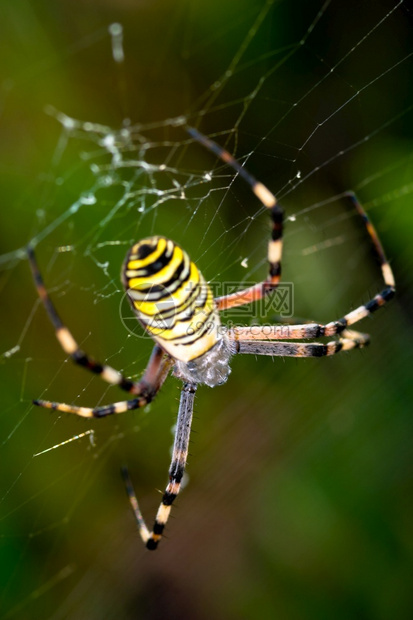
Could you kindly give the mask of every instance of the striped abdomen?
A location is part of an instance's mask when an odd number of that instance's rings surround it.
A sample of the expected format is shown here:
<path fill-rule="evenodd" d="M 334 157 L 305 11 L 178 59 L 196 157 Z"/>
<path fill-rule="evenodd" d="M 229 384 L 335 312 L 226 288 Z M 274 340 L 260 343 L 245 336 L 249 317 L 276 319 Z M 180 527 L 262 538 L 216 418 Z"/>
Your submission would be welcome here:
<path fill-rule="evenodd" d="M 161 347 L 175 359 L 184 362 L 189 362 L 208 352 L 221 340 L 220 331 L 220 321 L 211 290 L 201 274 L 186 252 L 172 241 L 160 236 L 155 236 L 144 239 L 133 246 L 128 253 L 122 271 L 122 280 L 136 315 L 146 331 L 156 340 Z"/>

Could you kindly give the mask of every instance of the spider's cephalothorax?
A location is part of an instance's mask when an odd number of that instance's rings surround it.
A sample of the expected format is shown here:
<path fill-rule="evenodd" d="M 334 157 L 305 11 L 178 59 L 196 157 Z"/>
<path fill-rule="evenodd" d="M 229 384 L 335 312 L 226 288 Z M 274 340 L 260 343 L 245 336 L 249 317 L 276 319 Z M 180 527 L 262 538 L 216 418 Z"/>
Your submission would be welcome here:
<path fill-rule="evenodd" d="M 172 241 L 162 236 L 153 236 L 137 242 L 128 252 L 122 270 L 122 280 L 133 309 L 142 326 L 175 361 L 175 374 L 182 379 L 194 383 L 203 383 L 213 387 L 226 381 L 230 371 L 228 363 L 231 355 L 231 347 L 224 333 L 211 289 L 198 269 L 183 249 Z"/>

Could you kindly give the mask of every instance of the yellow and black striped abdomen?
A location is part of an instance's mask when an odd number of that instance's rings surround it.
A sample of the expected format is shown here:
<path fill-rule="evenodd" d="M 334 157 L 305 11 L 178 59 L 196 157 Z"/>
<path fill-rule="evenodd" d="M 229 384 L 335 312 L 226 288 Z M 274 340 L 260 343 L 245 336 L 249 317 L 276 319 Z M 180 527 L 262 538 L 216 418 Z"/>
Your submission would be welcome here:
<path fill-rule="evenodd" d="M 220 339 L 220 320 L 215 305 L 211 289 L 196 266 L 190 259 L 186 252 L 172 241 L 160 236 L 155 236 L 144 239 L 133 246 L 128 253 L 122 271 L 122 280 L 137 317 L 145 329 L 163 349 L 175 359 L 184 362 L 188 362 L 208 352 Z"/>

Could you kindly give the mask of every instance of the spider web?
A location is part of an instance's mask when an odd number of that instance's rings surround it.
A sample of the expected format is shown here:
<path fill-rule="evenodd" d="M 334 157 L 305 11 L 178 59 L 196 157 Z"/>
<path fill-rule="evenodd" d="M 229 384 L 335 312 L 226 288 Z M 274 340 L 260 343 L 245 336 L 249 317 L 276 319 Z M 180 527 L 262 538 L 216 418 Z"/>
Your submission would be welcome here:
<path fill-rule="evenodd" d="M 408 578 L 411 559 L 409 480 L 410 387 L 408 349 L 411 342 L 410 312 L 412 153 L 412 8 L 407 1 L 351 2 L 302 2 L 172 3 L 162 0 L 117 7 L 95 1 L 78 6 L 62 1 L 52 15 L 46 3 L 2 6 L 5 75 L 1 93 L 3 208 L 1 218 L 2 319 L 1 516 L 3 617 L 8 618 L 150 618 L 184 616 L 193 618 L 318 617 L 361 617 L 411 617 L 412 605 Z M 59 348 L 31 280 L 24 247 L 34 244 L 42 274 L 60 315 L 85 351 L 136 379 L 143 371 L 152 346 L 129 316 L 119 278 L 120 266 L 131 243 L 150 234 L 164 234 L 183 245 L 218 294 L 265 278 L 269 217 L 237 174 L 189 138 L 185 125 L 195 126 L 226 148 L 278 197 L 286 212 L 284 280 L 292 284 L 294 315 L 301 320 L 330 321 L 365 302 L 383 286 L 364 231 L 344 199 L 344 191 L 355 190 L 375 224 L 393 264 L 401 294 L 397 301 L 359 329 L 372 333 L 372 348 L 327 360 L 235 359 L 229 383 L 215 390 L 199 389 L 188 478 L 159 553 L 150 555 L 141 548 L 119 474 L 120 465 L 127 462 L 145 515 L 151 524 L 165 481 L 180 384 L 171 378 L 154 403 L 145 410 L 107 420 L 86 421 L 33 408 L 33 397 L 94 406 L 123 399 L 122 393 L 73 367 Z M 223 315 L 225 321 L 271 323 L 280 319 L 272 306 Z"/>

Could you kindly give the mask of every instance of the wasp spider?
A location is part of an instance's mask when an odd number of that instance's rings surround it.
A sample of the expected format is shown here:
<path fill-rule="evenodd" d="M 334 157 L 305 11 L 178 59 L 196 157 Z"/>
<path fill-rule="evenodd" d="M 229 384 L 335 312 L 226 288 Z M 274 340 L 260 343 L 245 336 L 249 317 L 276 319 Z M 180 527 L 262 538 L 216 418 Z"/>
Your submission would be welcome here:
<path fill-rule="evenodd" d="M 353 193 L 345 194 L 363 221 L 380 262 L 385 288 L 367 303 L 327 324 L 312 323 L 260 328 L 247 326 L 224 330 L 220 320 L 220 311 L 257 301 L 274 291 L 280 283 L 283 222 L 283 212 L 273 194 L 252 176 L 224 149 L 192 128 L 187 128 L 190 136 L 232 167 L 244 179 L 256 196 L 268 210 L 272 225 L 271 238 L 268 245 L 269 274 L 264 281 L 236 293 L 214 299 L 211 290 L 197 267 L 181 247 L 165 237 L 155 236 L 138 241 L 128 252 L 122 270 L 122 280 L 136 317 L 155 342 L 147 368 L 139 381 L 130 380 L 110 366 L 98 363 L 81 350 L 69 330 L 62 322 L 45 288 L 32 247 L 27 251 L 36 287 L 63 349 L 76 363 L 129 393 L 132 399 L 94 408 L 90 408 L 40 400 L 33 401 L 39 406 L 88 418 L 108 416 L 143 407 L 152 401 L 170 372 L 183 382 L 168 481 L 152 530 L 148 529 L 142 516 L 127 470 L 122 471 L 140 535 L 148 549 L 156 549 L 169 516 L 172 504 L 179 492 L 186 464 L 195 393 L 198 385 L 203 384 L 213 387 L 225 382 L 230 372 L 229 359 L 236 354 L 305 357 L 319 357 L 365 346 L 369 340 L 368 335 L 353 331 L 349 327 L 374 312 L 394 296 L 395 288 L 394 277 L 377 234 L 364 210 Z M 297 341 L 321 337 L 335 337 L 326 343 Z"/>

